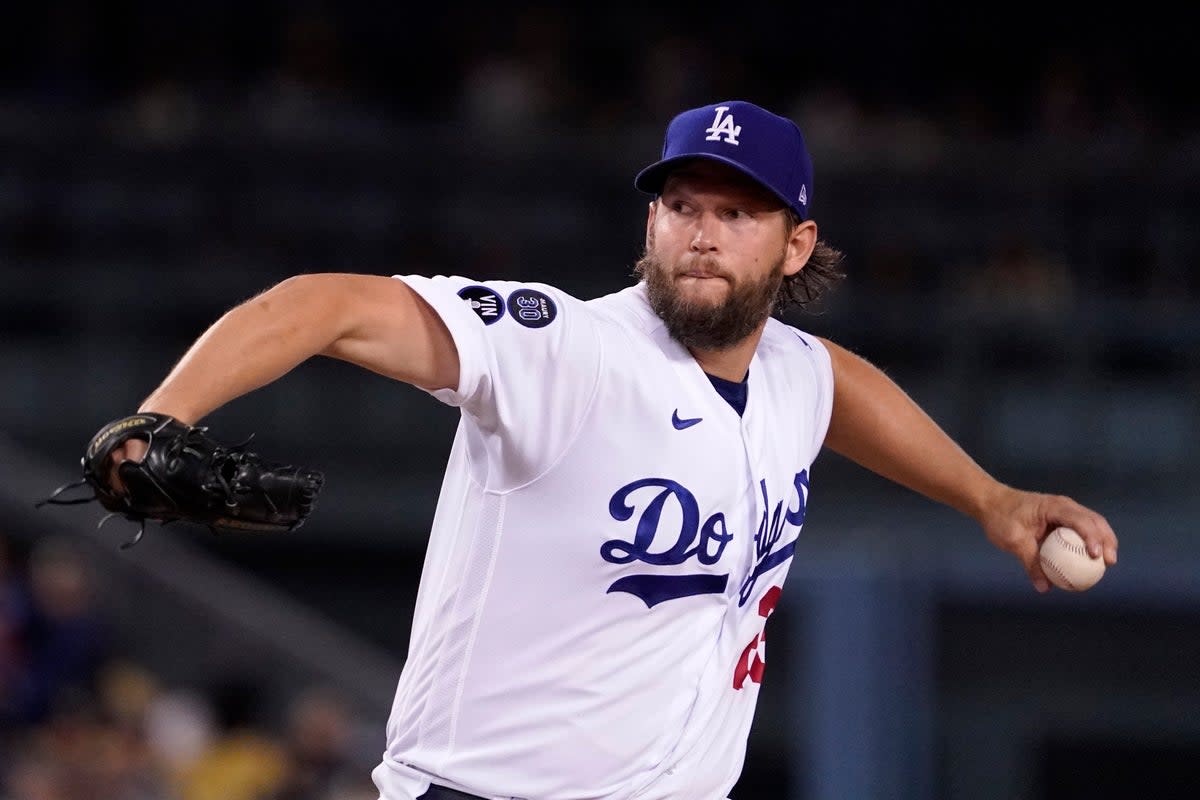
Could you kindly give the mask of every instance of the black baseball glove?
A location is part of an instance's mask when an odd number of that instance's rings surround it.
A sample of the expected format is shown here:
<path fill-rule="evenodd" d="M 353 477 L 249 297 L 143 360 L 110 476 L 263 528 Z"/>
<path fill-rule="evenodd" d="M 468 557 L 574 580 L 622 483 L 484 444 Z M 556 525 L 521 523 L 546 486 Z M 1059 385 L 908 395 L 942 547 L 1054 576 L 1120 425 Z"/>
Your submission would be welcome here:
<path fill-rule="evenodd" d="M 324 478 L 321 472 L 294 466 L 268 462 L 246 448 L 250 440 L 234 445 L 220 444 L 208 435 L 208 428 L 186 425 L 165 414 L 140 413 L 107 423 L 91 440 L 81 460 L 83 479 L 61 487 L 40 503 L 75 504 L 98 500 L 110 513 L 99 524 L 118 514 L 141 524 L 137 535 L 121 547 L 130 547 L 142 538 L 147 518 L 165 523 L 181 520 L 207 525 L 212 531 L 225 530 L 280 532 L 299 528 L 314 508 Z M 143 461 L 123 461 L 116 469 L 125 491 L 110 485 L 110 458 L 114 450 L 130 439 L 143 439 L 148 445 Z M 87 485 L 95 496 L 68 500 L 57 499 L 65 490 Z"/>

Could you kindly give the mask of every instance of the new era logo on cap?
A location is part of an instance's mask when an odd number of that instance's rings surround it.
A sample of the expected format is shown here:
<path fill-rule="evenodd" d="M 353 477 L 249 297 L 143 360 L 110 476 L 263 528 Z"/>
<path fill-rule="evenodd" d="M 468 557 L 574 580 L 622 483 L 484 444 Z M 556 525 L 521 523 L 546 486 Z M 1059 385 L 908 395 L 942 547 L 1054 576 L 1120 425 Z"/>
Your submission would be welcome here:
<path fill-rule="evenodd" d="M 794 122 L 747 101 L 725 101 L 685 111 L 675 117 L 668 126 L 660 160 L 639 172 L 634 183 L 639 190 L 658 195 L 669 172 L 680 162 L 694 158 L 704 158 L 728 164 L 760 183 L 775 194 L 804 220 L 809 218 L 809 204 L 812 193 L 812 164 L 800 130 Z"/>

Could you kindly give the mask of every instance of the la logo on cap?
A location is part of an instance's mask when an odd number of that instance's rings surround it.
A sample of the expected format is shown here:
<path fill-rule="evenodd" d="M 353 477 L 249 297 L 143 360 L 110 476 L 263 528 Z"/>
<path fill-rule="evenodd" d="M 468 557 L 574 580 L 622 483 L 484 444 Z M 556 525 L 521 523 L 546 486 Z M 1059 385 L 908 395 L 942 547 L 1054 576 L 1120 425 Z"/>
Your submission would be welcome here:
<path fill-rule="evenodd" d="M 732 114 L 726 115 L 729 106 L 718 106 L 715 110 L 714 124 L 705 130 L 709 134 L 706 138 L 707 141 L 718 141 L 723 133 L 725 137 L 724 141 L 735 146 L 739 144 L 737 137 L 741 134 L 741 126 L 735 124 Z"/>

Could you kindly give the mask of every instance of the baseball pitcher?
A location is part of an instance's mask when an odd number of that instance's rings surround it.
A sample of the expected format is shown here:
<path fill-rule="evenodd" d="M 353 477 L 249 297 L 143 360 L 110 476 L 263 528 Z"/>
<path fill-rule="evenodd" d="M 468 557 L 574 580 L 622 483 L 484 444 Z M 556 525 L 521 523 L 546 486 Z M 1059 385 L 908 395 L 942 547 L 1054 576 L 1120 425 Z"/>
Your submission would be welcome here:
<path fill-rule="evenodd" d="M 977 521 L 990 541 L 1019 560 L 1037 590 L 1049 590 L 1037 558 L 1039 543 L 1057 525 L 1071 526 L 1109 565 L 1116 560 L 1117 538 L 1102 516 L 1066 497 L 1017 490 L 988 475 L 882 372 L 840 346 L 779 321 L 776 311 L 815 298 L 840 276 L 841 254 L 817 236 L 812 165 L 800 129 L 791 121 L 743 100 L 684 110 L 668 126 L 660 159 L 636 175 L 635 185 L 650 197 L 637 283 L 608 296 L 583 301 L 547 284 L 485 280 L 481 276 L 313 274 L 288 279 L 226 313 L 195 343 L 135 413 L 104 427 L 86 451 L 83 477 L 109 511 L 137 520 L 184 518 L 218 527 L 292 529 L 314 510 L 321 473 L 263 460 L 244 446 L 222 445 L 197 424 L 212 411 L 318 355 L 342 359 L 427 391 L 460 414 L 428 545 L 409 646 L 374 779 L 382 799 L 720 800 L 738 781 L 765 664 L 764 629 L 784 586 L 810 502 L 820 502 L 813 462 L 823 446 Z"/>

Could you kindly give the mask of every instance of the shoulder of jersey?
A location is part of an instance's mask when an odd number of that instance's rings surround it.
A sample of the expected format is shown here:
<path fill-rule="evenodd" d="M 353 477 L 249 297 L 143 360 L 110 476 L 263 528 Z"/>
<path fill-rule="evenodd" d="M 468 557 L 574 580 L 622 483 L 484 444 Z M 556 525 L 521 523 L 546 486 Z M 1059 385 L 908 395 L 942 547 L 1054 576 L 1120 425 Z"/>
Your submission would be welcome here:
<path fill-rule="evenodd" d="M 791 325 L 772 317 L 767 322 L 760 347 L 775 349 L 798 351 L 802 353 L 811 352 L 821 346 L 814 336 Z"/>
<path fill-rule="evenodd" d="M 634 328 L 647 331 L 662 324 L 646 299 L 644 289 L 639 283 L 614 292 L 586 301 L 585 306 L 599 317 L 610 320 L 623 328 Z"/>

